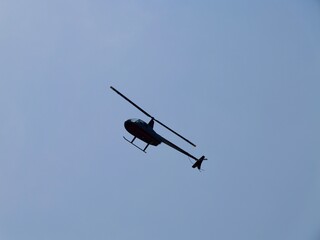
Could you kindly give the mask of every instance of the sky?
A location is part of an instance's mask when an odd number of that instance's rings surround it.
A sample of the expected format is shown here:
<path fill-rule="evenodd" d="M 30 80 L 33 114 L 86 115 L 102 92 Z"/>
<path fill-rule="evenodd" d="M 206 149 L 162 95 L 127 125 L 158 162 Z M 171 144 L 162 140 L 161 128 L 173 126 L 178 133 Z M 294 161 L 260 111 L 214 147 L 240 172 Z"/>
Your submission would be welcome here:
<path fill-rule="evenodd" d="M 225 1 L 219 0 L 156 1 L 44 0 L 0 0 L 0 239 L 6 240 L 135 239 L 271 240 L 320 240 L 320 107 L 320 2 L 316 0 Z M 209 159 L 203 163 L 203 173 L 191 168 L 192 164 L 186 156 L 163 144 L 147 148 L 147 155 L 123 140 L 122 136 L 133 137 L 123 128 L 123 122 L 130 118 L 149 119 L 112 91 L 110 85 L 116 88 L 152 115 L 196 144 L 196 149 L 158 125 L 153 128 L 160 134 L 197 157 L 204 155 Z M 143 148 L 144 142 L 136 141 Z"/>

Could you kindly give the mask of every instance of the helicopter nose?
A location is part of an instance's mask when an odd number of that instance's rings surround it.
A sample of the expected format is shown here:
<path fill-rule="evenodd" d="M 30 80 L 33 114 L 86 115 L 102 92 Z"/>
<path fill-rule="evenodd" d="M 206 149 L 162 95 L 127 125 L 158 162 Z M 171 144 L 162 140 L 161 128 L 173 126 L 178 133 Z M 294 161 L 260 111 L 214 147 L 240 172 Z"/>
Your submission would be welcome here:
<path fill-rule="evenodd" d="M 126 120 L 124 123 L 125 128 L 126 127 L 130 124 L 130 120 Z"/>
<path fill-rule="evenodd" d="M 133 123 L 132 119 L 129 119 L 124 122 L 125 129 L 128 129 L 126 130 L 130 129 L 133 124 Z"/>

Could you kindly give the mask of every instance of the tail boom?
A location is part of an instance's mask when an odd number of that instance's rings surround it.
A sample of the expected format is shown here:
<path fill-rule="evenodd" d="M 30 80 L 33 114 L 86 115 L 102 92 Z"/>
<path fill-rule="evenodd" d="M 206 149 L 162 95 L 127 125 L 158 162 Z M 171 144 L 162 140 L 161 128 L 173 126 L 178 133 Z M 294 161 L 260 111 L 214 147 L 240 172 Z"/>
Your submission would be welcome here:
<path fill-rule="evenodd" d="M 158 136 L 161 141 L 162 142 L 171 147 L 182 153 L 195 160 L 196 161 L 193 165 L 192 168 L 199 168 L 197 169 L 201 170 L 201 165 L 203 161 L 204 160 L 208 160 L 205 157 L 205 156 L 200 157 L 199 159 L 194 156 L 181 148 L 174 144 L 168 140 L 164 138 L 159 135 Z"/>

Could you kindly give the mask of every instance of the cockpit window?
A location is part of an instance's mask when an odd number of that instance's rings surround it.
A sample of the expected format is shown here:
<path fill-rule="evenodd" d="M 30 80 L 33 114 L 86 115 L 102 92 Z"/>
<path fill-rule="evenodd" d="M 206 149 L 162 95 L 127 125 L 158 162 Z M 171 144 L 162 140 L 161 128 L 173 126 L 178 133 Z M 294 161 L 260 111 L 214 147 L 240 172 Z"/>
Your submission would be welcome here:
<path fill-rule="evenodd" d="M 133 119 L 134 122 L 138 124 L 146 124 L 143 120 L 139 119 Z"/>
<path fill-rule="evenodd" d="M 143 120 L 135 118 L 129 120 L 131 121 L 131 122 L 139 124 L 146 124 Z"/>

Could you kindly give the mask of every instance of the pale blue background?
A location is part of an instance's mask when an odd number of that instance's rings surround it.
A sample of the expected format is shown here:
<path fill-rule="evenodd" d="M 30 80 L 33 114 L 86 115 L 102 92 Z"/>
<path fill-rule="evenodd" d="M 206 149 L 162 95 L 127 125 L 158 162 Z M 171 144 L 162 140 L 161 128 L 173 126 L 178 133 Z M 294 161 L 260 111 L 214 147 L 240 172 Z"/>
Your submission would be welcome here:
<path fill-rule="evenodd" d="M 320 2 L 315 0 L 227 1 L 168 1 L 34 0 L 0 0 L 0 240 L 130 239 L 275 240 L 316 240 L 320 238 L 320 96 Z M 210 159 L 202 165 L 206 171 L 202 173 L 192 169 L 187 157 L 164 145 L 149 148 L 146 155 L 123 141 L 122 136 L 132 137 L 123 129 L 123 121 L 132 117 L 148 119 L 109 89 L 111 84 L 159 119 L 197 144 L 195 149 L 156 124 L 155 130 L 199 158 L 203 153 Z"/>

